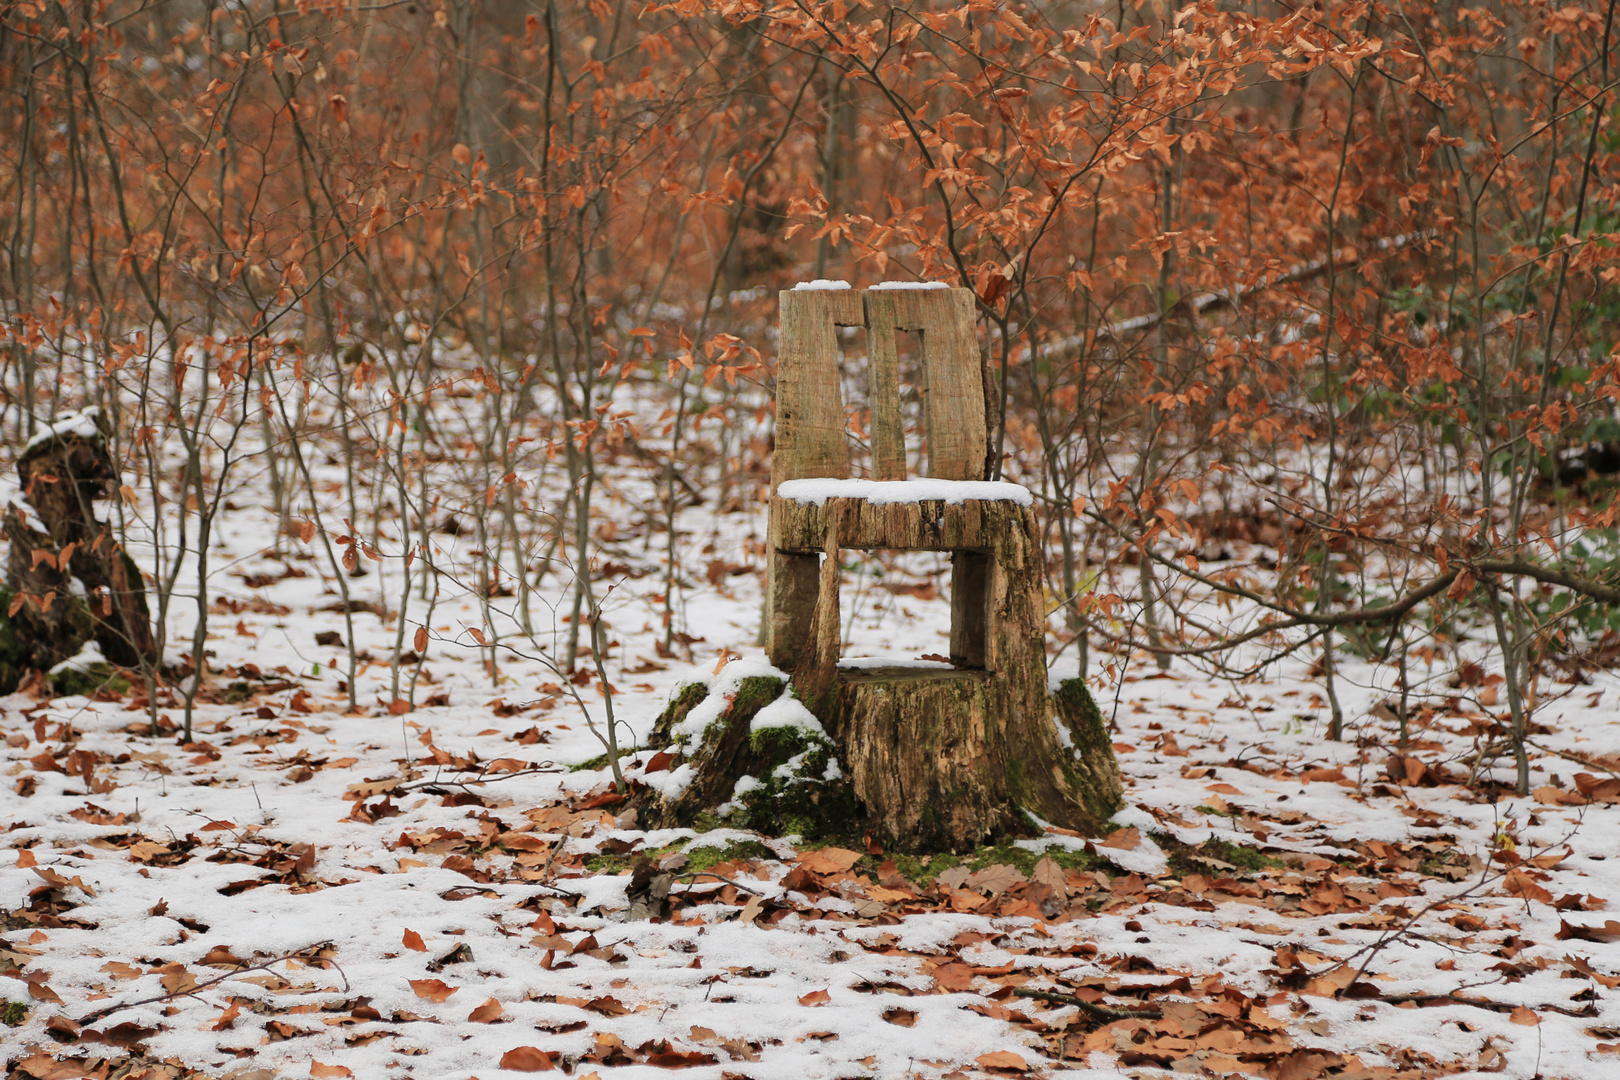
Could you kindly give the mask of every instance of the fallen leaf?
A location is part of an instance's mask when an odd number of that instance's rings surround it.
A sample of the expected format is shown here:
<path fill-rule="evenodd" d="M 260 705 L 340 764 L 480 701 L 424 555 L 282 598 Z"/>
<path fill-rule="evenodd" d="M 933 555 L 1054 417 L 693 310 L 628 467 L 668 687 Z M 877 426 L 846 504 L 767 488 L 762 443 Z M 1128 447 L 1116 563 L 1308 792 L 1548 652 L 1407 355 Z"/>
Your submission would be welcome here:
<path fill-rule="evenodd" d="M 978 1056 L 975 1060 L 980 1067 L 988 1069 L 997 1069 L 1027 1072 L 1029 1067 L 1026 1061 L 1019 1055 L 1010 1051 L 995 1051 Z"/>
<path fill-rule="evenodd" d="M 429 999 L 435 1003 L 443 1003 L 460 988 L 452 987 L 438 979 L 426 979 L 424 980 L 409 980 L 410 985 L 418 997 Z"/>
<path fill-rule="evenodd" d="M 829 874 L 846 872 L 862 857 L 861 853 L 845 849 L 831 847 L 809 852 L 799 857 L 798 864 L 809 872 L 819 874 Z"/>
<path fill-rule="evenodd" d="M 1539 1015 L 1532 1010 L 1525 1006 L 1518 1006 L 1510 1012 L 1509 1019 L 1513 1024 L 1525 1026 L 1538 1026 L 1541 1021 Z"/>
<path fill-rule="evenodd" d="M 504 1014 L 503 1006 L 495 998 L 490 998 L 474 1009 L 468 1016 L 469 1022 L 489 1024 L 501 1019 Z"/>
<path fill-rule="evenodd" d="M 918 1014 L 914 1011 L 898 1007 L 894 1007 L 885 1011 L 882 1015 L 883 1020 L 894 1025 L 909 1028 L 915 1025 Z"/>
<path fill-rule="evenodd" d="M 588 1001 L 583 1007 L 588 1010 L 609 1017 L 616 1017 L 628 1014 L 633 1011 L 615 998 L 608 996 L 603 996 Z"/>
<path fill-rule="evenodd" d="M 1141 841 L 1141 832 L 1136 826 L 1112 831 L 1103 842 L 1101 846 L 1124 850 L 1132 850 L 1137 848 Z"/>
<path fill-rule="evenodd" d="M 524 1045 L 505 1052 L 500 1062 L 500 1068 L 508 1070 L 528 1072 L 551 1071 L 555 1068 L 554 1055 L 532 1046 Z"/>
<path fill-rule="evenodd" d="M 1573 924 L 1561 921 L 1556 937 L 1560 940 L 1576 939 L 1602 943 L 1612 943 L 1620 940 L 1620 922 L 1610 919 L 1602 927 Z"/>
<path fill-rule="evenodd" d="M 412 951 L 424 952 L 427 951 L 427 947 L 419 934 L 411 929 L 405 929 L 403 936 L 402 943 L 405 948 Z"/>
<path fill-rule="evenodd" d="M 328 1065 L 312 1060 L 310 1068 L 310 1076 L 317 1078 L 338 1078 L 353 1077 L 353 1073 L 349 1068 L 339 1065 Z"/>
<path fill-rule="evenodd" d="M 831 1001 L 830 996 L 826 989 L 814 991 L 802 996 L 798 1000 L 799 1004 L 803 1006 L 817 1006 L 827 1004 Z"/>

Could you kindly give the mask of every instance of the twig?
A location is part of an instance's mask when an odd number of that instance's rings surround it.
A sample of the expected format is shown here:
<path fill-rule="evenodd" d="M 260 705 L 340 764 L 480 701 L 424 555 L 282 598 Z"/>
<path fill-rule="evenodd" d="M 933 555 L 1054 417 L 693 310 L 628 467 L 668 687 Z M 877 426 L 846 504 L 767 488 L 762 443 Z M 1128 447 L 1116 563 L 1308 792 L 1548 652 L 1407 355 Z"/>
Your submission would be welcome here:
<path fill-rule="evenodd" d="M 487 774 L 488 765 L 473 778 L 466 780 L 448 780 L 437 777 L 401 785 L 395 790 L 407 792 L 437 787 L 459 787 L 470 792 L 472 785 L 482 785 L 511 778 L 540 774 L 552 774 L 559 773 L 563 770 L 550 760 L 521 770 L 493 775 Z"/>
<path fill-rule="evenodd" d="M 1616 776 L 1620 776 L 1620 770 L 1572 752 L 1563 751 L 1545 746 L 1527 738 L 1525 742 L 1529 745 L 1543 752 Z"/>
<path fill-rule="evenodd" d="M 1465 1005 L 1500 1013 L 1510 1013 L 1521 1006 L 1510 1003 L 1464 996 L 1454 992 L 1439 994 L 1426 994 L 1380 995 L 1375 1000 L 1391 1003 L 1416 1003 L 1420 1005 L 1435 1003 L 1451 1003 Z M 1597 1015 L 1594 1005 L 1590 1003 L 1578 1010 L 1556 1005 L 1522 1006 L 1537 1011 L 1549 1011 L 1576 1017 L 1588 1017 Z"/>
<path fill-rule="evenodd" d="M 681 880 L 699 877 L 709 877 L 730 885 L 744 892 L 758 896 L 763 896 L 764 894 L 740 883 L 711 872 L 701 871 L 694 871 L 685 873 L 672 875 L 677 879 Z"/>
<path fill-rule="evenodd" d="M 1077 1006 L 1083 1011 L 1099 1019 L 1109 1020 L 1130 1019 L 1158 1019 L 1162 1015 L 1158 1009 L 1118 1009 L 1096 1004 L 1074 995 L 1061 992 L 1029 988 L 1017 987 L 1012 989 L 1012 995 L 1019 997 L 1051 1001 Z"/>
<path fill-rule="evenodd" d="M 343 993 L 348 993 L 350 989 L 349 981 L 339 965 L 328 958 L 306 955 L 325 947 L 328 943 L 321 944 L 243 967 L 182 989 L 138 1000 L 106 1007 L 94 1011 L 75 1021 L 82 1026 L 90 1024 L 116 1013 L 148 1004 L 161 1002 L 184 996 L 193 996 L 199 991 L 251 971 L 261 970 L 269 971 L 272 965 L 285 961 L 297 959 L 314 964 L 328 965 L 337 970 L 343 981 Z"/>

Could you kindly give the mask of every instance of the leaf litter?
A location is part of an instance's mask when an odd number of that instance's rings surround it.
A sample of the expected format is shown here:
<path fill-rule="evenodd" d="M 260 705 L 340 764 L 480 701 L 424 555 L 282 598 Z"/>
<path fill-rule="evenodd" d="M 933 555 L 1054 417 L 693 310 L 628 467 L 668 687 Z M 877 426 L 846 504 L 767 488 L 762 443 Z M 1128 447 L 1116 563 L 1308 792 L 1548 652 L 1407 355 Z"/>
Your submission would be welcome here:
<path fill-rule="evenodd" d="M 167 700 L 155 726 L 139 697 L 0 700 L 8 782 L 0 792 L 0 973 L 11 1026 L 0 1050 L 9 1077 L 480 1076 L 554 1070 L 586 1077 L 638 1066 L 722 1077 L 1245 1075 L 1275 1078 L 1412 1078 L 1472 1073 L 1600 1078 L 1620 1064 L 1620 920 L 1620 861 L 1608 840 L 1620 823 L 1620 781 L 1606 769 L 1620 732 L 1599 698 L 1617 696 L 1613 673 L 1596 673 L 1590 695 L 1545 705 L 1546 734 L 1531 798 L 1519 799 L 1458 769 L 1482 716 L 1462 701 L 1419 724 L 1400 748 L 1368 689 L 1357 741 L 1328 744 L 1303 666 L 1233 695 L 1201 675 L 1128 668 L 1117 686 L 1116 743 L 1130 803 L 1106 838 L 1062 834 L 955 857 L 801 845 L 729 829 L 640 831 L 601 770 L 558 770 L 601 753 L 542 665 L 506 664 L 511 687 L 496 697 L 480 679 L 478 653 L 435 631 L 436 685 L 413 712 L 378 706 L 350 716 L 333 672 L 315 673 L 269 631 L 291 611 L 320 609 L 318 579 L 277 579 L 276 605 L 238 605 L 248 635 L 218 642 L 223 681 L 249 674 L 247 696 L 200 705 L 196 740 L 180 744 Z M 708 644 L 722 656 L 746 654 L 758 603 L 752 579 L 732 579 L 727 595 L 704 598 Z M 643 735 L 683 669 L 643 658 L 616 708 Z M 357 646 L 386 656 L 394 630 L 380 619 L 356 622 Z M 250 551 L 252 522 L 236 522 L 226 541 Z M 728 517 L 739 564 L 748 522 Z M 668 765 L 632 752 L 629 773 Z"/>

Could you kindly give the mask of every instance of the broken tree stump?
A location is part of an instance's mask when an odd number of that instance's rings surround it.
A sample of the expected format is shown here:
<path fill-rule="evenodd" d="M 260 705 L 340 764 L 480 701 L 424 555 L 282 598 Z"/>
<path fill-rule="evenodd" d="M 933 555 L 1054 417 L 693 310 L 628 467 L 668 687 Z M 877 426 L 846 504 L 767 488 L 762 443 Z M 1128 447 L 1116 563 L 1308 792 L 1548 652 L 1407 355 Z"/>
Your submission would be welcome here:
<path fill-rule="evenodd" d="M 116 541 L 109 526 L 94 515 L 94 501 L 118 493 L 118 472 L 109 455 L 100 411 L 92 408 L 62 417 L 30 442 L 16 461 L 21 491 L 4 510 L 4 528 L 9 544 L 4 619 L 0 627 L 0 692 L 10 692 L 28 669 L 46 671 L 78 655 L 92 640 L 104 661 L 112 667 L 135 668 L 155 666 L 158 656 L 140 571 Z"/>

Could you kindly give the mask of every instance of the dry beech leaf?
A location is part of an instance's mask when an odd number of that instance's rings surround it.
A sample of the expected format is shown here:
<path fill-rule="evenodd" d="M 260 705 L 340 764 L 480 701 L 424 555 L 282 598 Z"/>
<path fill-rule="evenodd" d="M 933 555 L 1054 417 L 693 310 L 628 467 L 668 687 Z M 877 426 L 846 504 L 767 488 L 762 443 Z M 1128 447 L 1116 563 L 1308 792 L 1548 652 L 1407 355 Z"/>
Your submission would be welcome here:
<path fill-rule="evenodd" d="M 228 1030 L 233 1026 L 234 1020 L 241 1014 L 241 999 L 232 998 L 229 1006 L 212 1024 L 208 1025 L 208 1029 L 217 1032 Z"/>
<path fill-rule="evenodd" d="M 402 943 L 405 948 L 412 951 L 424 952 L 427 951 L 427 947 L 419 934 L 413 930 L 405 929 L 403 936 Z"/>
<path fill-rule="evenodd" d="M 582 1007 L 607 1017 L 616 1017 L 628 1014 L 633 1011 L 615 998 L 610 996 L 604 996 L 589 1000 Z"/>
<path fill-rule="evenodd" d="M 909 1028 L 915 1026 L 918 1014 L 914 1011 L 898 1007 L 894 1007 L 885 1011 L 882 1015 L 883 1020 L 894 1025 Z"/>
<path fill-rule="evenodd" d="M 817 1006 L 830 1003 L 830 996 L 826 990 L 823 989 L 814 991 L 802 996 L 798 1000 L 799 1004 L 803 1006 Z"/>
<path fill-rule="evenodd" d="M 1048 856 L 1044 856 L 1035 866 L 1032 875 L 1032 880 L 1051 889 L 1054 897 L 1061 902 L 1067 898 L 1066 874 L 1062 867 Z"/>
<path fill-rule="evenodd" d="M 438 979 L 425 979 L 423 980 L 409 980 L 410 985 L 418 997 L 429 999 L 435 1003 L 443 1003 L 460 988 L 452 987 Z"/>
<path fill-rule="evenodd" d="M 975 1060 L 981 1068 L 1011 1070 L 1021 1072 L 1027 1072 L 1029 1067 L 1026 1061 L 1019 1055 L 1010 1051 L 995 1051 L 978 1056 Z"/>
<path fill-rule="evenodd" d="M 1112 831 L 1103 842 L 1101 846 L 1123 850 L 1134 850 L 1141 844 L 1141 833 L 1137 827 L 1129 827 Z"/>
<path fill-rule="evenodd" d="M 467 1017 L 470 1022 L 487 1024 L 497 1022 L 504 1014 L 503 1006 L 496 999 L 490 998 L 475 1008 Z"/>
<path fill-rule="evenodd" d="M 1525 1006 L 1518 1006 L 1510 1012 L 1509 1019 L 1513 1024 L 1525 1026 L 1538 1026 L 1542 1020 L 1537 1013 Z"/>
<path fill-rule="evenodd" d="M 861 853 L 841 848 L 829 847 L 806 853 L 799 858 L 798 865 L 811 873 L 820 874 L 829 874 L 846 872 L 862 857 Z"/>
<path fill-rule="evenodd" d="M 552 1055 L 533 1046 L 526 1045 L 517 1047 L 505 1053 L 500 1062 L 500 1069 L 527 1072 L 552 1071 L 555 1067 Z"/>
<path fill-rule="evenodd" d="M 349 1068 L 339 1065 L 328 1065 L 312 1060 L 310 1068 L 310 1076 L 316 1078 L 346 1078 L 355 1075 Z"/>

